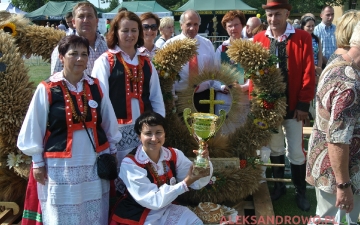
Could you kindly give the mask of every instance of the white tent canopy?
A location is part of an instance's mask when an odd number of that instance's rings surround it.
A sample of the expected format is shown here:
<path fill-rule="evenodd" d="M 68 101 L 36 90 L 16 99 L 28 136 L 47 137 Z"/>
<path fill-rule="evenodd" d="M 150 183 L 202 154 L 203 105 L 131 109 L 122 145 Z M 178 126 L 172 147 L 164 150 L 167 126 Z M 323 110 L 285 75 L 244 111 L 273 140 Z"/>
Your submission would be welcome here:
<path fill-rule="evenodd" d="M 0 3 L 0 11 L 5 11 L 16 14 L 23 14 L 23 15 L 27 13 L 23 11 L 16 7 L 10 3 Z"/>

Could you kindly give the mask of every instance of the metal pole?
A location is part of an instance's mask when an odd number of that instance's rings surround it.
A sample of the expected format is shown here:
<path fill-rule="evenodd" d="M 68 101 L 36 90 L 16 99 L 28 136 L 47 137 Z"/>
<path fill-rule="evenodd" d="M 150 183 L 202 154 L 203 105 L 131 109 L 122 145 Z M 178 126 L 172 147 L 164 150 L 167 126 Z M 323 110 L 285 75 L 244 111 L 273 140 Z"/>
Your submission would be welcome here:
<path fill-rule="evenodd" d="M 98 0 L 98 6 L 100 9 L 100 0 Z"/>

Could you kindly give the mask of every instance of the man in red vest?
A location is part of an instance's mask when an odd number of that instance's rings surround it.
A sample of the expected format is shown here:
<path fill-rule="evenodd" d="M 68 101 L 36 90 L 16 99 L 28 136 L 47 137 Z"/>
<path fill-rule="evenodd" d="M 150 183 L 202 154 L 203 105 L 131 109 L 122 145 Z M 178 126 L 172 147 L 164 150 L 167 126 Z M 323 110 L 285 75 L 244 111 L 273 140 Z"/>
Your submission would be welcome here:
<path fill-rule="evenodd" d="M 254 42 L 259 42 L 273 54 L 279 58 L 278 67 L 281 70 L 286 87 L 287 107 L 287 113 L 277 133 L 273 135 L 268 147 L 271 149 L 271 162 L 277 164 L 284 164 L 286 154 L 291 164 L 292 179 L 296 192 L 296 201 L 297 205 L 301 210 L 308 211 L 310 208 L 310 204 L 306 198 L 305 194 L 306 190 L 305 171 L 306 167 L 306 157 L 303 148 L 302 130 L 303 122 L 308 116 L 310 101 L 314 98 L 315 84 L 315 75 L 312 45 L 312 39 L 310 35 L 302 30 L 296 29 L 286 21 L 288 18 L 292 7 L 287 0 L 267 0 L 267 4 L 262 6 L 265 10 L 269 26 L 267 30 L 259 33 L 253 38 Z M 275 182 L 273 191 L 271 195 L 272 200 L 276 200 L 286 193 L 286 188 L 283 182 Z M 273 178 L 284 178 L 284 167 L 272 167 Z M 284 137 L 286 142 L 286 151 L 284 144 Z"/>

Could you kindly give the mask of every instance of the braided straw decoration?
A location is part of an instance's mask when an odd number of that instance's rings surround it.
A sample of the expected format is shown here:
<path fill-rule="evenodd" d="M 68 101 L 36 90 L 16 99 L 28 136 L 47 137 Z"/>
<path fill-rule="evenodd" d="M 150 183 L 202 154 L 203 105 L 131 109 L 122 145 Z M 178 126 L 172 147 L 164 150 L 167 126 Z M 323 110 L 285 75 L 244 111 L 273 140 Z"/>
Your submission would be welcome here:
<path fill-rule="evenodd" d="M 19 48 L 19 52 L 23 55 L 29 55 L 33 54 L 35 55 L 42 56 L 43 60 L 48 61 L 51 57 L 51 53 L 62 37 L 63 37 L 67 34 L 63 31 L 35 25 L 31 25 L 31 21 L 22 15 L 15 14 L 11 14 L 7 12 L 2 11 L 0 14 L 0 27 L 4 26 L 11 23 L 15 25 L 16 34 L 14 37 L 16 41 L 16 44 Z"/>
<path fill-rule="evenodd" d="M 15 44 L 14 38 L 10 35 L 0 31 L 0 78 L 1 82 L 0 89 L 0 161 L 1 165 L 0 170 L 0 199 L 3 201 L 16 201 L 19 205 L 23 201 L 26 191 L 27 179 L 29 172 L 29 165 L 24 163 L 20 164 L 18 168 L 14 171 L 6 166 L 9 153 L 21 154 L 20 150 L 17 148 L 16 143 L 17 139 L 23 120 L 25 116 L 35 88 L 33 84 L 29 80 L 28 71 Z M 24 160 L 26 157 L 24 154 L 23 156 Z"/>

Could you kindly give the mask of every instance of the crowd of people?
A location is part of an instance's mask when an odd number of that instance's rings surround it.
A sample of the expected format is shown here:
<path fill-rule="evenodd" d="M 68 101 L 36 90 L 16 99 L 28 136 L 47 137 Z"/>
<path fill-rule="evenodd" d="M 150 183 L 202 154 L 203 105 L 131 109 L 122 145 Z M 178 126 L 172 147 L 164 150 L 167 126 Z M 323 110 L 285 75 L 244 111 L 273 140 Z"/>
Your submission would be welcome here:
<path fill-rule="evenodd" d="M 336 215 L 338 207 L 350 215 L 352 220 L 356 222 L 360 211 L 360 205 L 355 203 L 360 200 L 360 153 L 358 149 L 359 113 L 358 95 L 360 91 L 360 13 L 354 10 L 347 12 L 339 19 L 338 26 L 333 25 L 334 9 L 330 6 L 325 6 L 320 13 L 321 22 L 317 25 L 315 15 L 306 14 L 294 24 L 287 22 L 292 7 L 288 0 L 269 0 L 262 6 L 266 13 L 267 27 L 258 17 L 251 17 L 246 21 L 244 13 L 238 10 L 229 10 L 220 22 L 230 37 L 216 49 L 211 41 L 198 34 L 201 18 L 198 12 L 191 10 L 184 11 L 180 18 L 181 34 L 174 36 L 174 19 L 167 17 L 161 18 L 150 12 L 139 15 L 122 8 L 109 25 L 105 38 L 97 33 L 98 18 L 95 7 L 90 2 L 79 2 L 65 18 L 68 27 L 67 34 L 54 49 L 51 58 L 51 76 L 37 86 L 18 138 L 18 148 L 31 157 L 33 162 L 26 195 L 23 224 L 36 224 L 36 220 L 49 224 L 202 224 L 201 220 L 188 208 L 172 203 L 177 197 L 190 189 L 200 189 L 209 183 L 213 170 L 212 165 L 203 173 L 194 174 L 192 164 L 179 149 L 163 147 L 167 130 L 164 105 L 158 74 L 151 60 L 158 50 L 177 40 L 188 38 L 197 40 L 197 54 L 179 70 L 180 80 L 174 83 L 174 95 L 186 89 L 190 79 L 206 70 L 218 70 L 222 63 L 229 63 L 238 73 L 239 79 L 233 82 L 233 90 L 243 96 L 240 103 L 249 113 L 252 85 L 241 66 L 231 61 L 225 52 L 235 39 L 243 39 L 260 43 L 278 58 L 278 67 L 286 84 L 287 109 L 284 119 L 264 149 L 269 150 L 271 163 L 284 164 L 287 156 L 291 165 L 292 181 L 295 187 L 295 202 L 302 211 L 309 211 L 311 206 L 306 196 L 307 182 L 315 187 L 317 200 L 316 214 L 322 218 Z M 111 153 L 118 161 L 119 177 L 113 182 L 99 178 L 96 168 L 97 155 Z M 231 104 L 231 97 L 227 86 L 215 81 L 194 90 L 194 102 L 209 95 L 209 87 L 214 87 L 218 99 L 225 100 L 224 110 Z M 302 130 L 304 122 L 308 119 L 311 106 L 315 108 L 313 129 L 307 155 L 304 151 Z M 275 182 L 270 198 L 275 201 L 287 193 L 284 182 Z M 123 197 L 113 208 L 109 208 L 110 193 L 113 188 Z M 284 179 L 284 167 L 272 167 L 272 177 Z M 196 105 L 198 111 L 210 112 L 204 105 Z M 202 157 L 210 157 L 206 147 Z M 159 30 L 160 38 L 155 42 Z"/>

